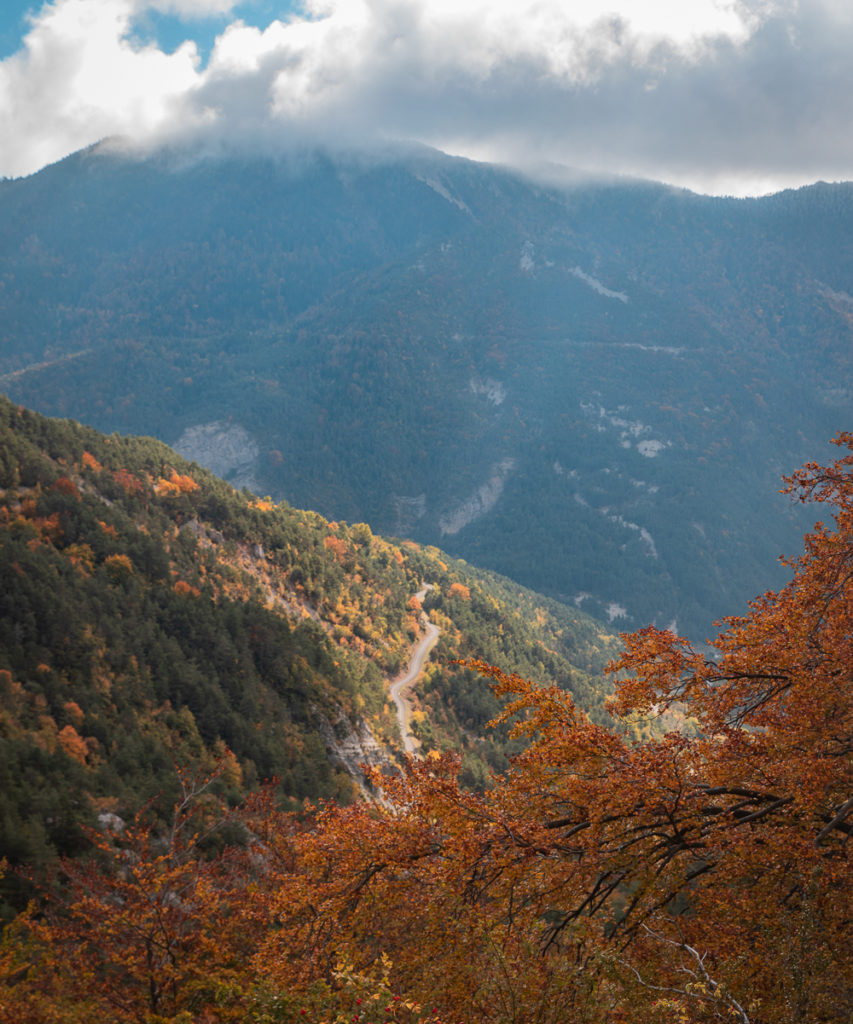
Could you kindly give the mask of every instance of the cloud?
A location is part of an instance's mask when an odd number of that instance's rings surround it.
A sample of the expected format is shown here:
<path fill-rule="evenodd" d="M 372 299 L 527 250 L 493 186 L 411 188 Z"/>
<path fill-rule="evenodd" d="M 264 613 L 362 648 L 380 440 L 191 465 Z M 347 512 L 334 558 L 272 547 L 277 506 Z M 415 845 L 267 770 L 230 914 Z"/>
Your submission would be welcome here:
<path fill-rule="evenodd" d="M 134 5 L 139 9 L 149 9 L 168 14 L 172 14 L 185 19 L 194 19 L 231 14 L 239 0 L 148 0 L 144 3 L 138 3 Z"/>
<path fill-rule="evenodd" d="M 135 8 L 130 0 L 59 0 L 39 12 L 20 52 L 0 63 L 0 135 L 4 140 L 2 174 L 15 175 L 26 173 L 75 149 L 118 131 L 143 136 L 157 131 L 171 119 L 173 103 L 196 84 L 198 58 L 194 45 L 189 41 L 169 56 L 152 46 L 136 47 L 129 37 Z"/>
<path fill-rule="evenodd" d="M 36 14 L 22 51 L 0 64 L 0 136 L 9 141 L 0 173 L 22 174 L 106 135 L 120 135 L 137 147 L 194 136 L 213 144 L 277 146 L 308 137 L 367 143 L 400 136 L 455 151 L 515 163 L 548 160 L 594 170 L 640 174 L 709 189 L 741 191 L 814 179 L 853 176 L 853 61 L 853 14 L 846 0 L 578 0 L 341 0 L 306 0 L 299 13 L 259 28 L 235 19 L 217 39 L 205 67 L 192 40 L 170 54 L 134 42 L 134 21 L 153 8 L 188 18 L 229 14 L 237 5 L 231 0 L 56 0 Z"/>

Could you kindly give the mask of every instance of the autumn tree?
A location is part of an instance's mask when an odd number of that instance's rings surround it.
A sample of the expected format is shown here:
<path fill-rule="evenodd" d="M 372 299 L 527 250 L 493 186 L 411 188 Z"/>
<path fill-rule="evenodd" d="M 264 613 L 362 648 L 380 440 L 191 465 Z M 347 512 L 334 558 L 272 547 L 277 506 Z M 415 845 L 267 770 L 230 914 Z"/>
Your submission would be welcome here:
<path fill-rule="evenodd" d="M 788 481 L 793 495 L 834 507 L 834 529 L 819 523 L 808 537 L 787 587 L 756 599 L 747 615 L 730 620 L 705 654 L 672 633 L 649 627 L 625 638 L 625 653 L 615 661 L 614 727 L 593 724 L 557 686 L 540 687 L 484 664 L 475 664 L 508 702 L 502 716 L 530 745 L 482 797 L 460 789 L 453 757 L 410 763 L 404 776 L 373 780 L 384 787 L 384 805 L 327 810 L 299 840 L 290 840 L 291 864 L 270 900 L 280 931 L 267 933 L 259 960 L 291 984 L 329 969 L 329 951 L 344 952 L 364 969 L 393 949 L 398 984 L 421 999 L 437 998 L 454 1018 L 481 1021 L 740 1021 L 744 1024 L 839 1024 L 853 1015 L 851 831 L 853 822 L 853 455 L 825 468 L 810 464 Z M 638 743 L 622 725 L 641 716 L 661 721 L 652 738 Z M 664 731 L 673 711 L 694 720 L 695 731 Z M 853 435 L 841 435 L 836 443 L 853 449 Z"/>
<path fill-rule="evenodd" d="M 146 807 L 131 823 L 108 822 L 103 833 L 91 833 L 97 856 L 84 860 L 62 859 L 38 915 L 31 910 L 21 916 L 7 942 L 4 982 L 7 994 L 0 1021 L 46 1021 L 159 1022 L 177 1020 L 244 1020 L 238 966 L 248 958 L 241 938 L 230 929 L 234 907 L 248 883 L 249 873 L 221 852 L 206 857 L 203 849 L 223 823 L 222 807 L 209 789 L 216 775 L 178 769 L 179 794 L 169 823 L 158 823 Z"/>
<path fill-rule="evenodd" d="M 568 1020 L 605 1021 L 607 1002 L 582 958 L 542 957 L 536 900 L 531 898 L 540 877 L 528 851 L 507 848 L 505 826 L 493 804 L 458 786 L 459 758 L 438 756 L 408 763 L 405 774 L 385 778 L 382 805 L 326 806 L 310 826 L 294 829 L 293 818 L 263 811 L 255 821 L 269 875 L 253 892 L 256 915 L 273 925 L 259 928 L 251 974 L 276 990 L 309 996 L 325 986 L 327 1007 L 341 1007 L 341 964 L 368 984 L 381 982 L 405 1004 L 420 1007 L 422 1019 L 553 1024 Z"/>

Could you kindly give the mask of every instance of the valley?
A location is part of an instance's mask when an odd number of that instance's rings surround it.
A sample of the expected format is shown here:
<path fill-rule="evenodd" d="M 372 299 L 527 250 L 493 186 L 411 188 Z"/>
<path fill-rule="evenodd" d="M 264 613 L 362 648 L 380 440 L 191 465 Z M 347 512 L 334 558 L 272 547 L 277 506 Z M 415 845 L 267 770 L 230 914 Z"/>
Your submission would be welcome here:
<path fill-rule="evenodd" d="M 504 663 L 541 682 L 557 680 L 596 720 L 606 721 L 604 666 L 617 641 L 592 618 L 454 559 L 435 548 L 381 539 L 365 523 L 345 524 L 240 491 L 151 438 L 108 437 L 71 421 L 50 420 L 0 399 L 0 743 L 0 859 L 44 869 L 62 855 L 78 855 L 88 847 L 87 832 L 103 813 L 127 820 L 143 805 L 166 815 L 175 792 L 175 765 L 221 766 L 220 797 L 234 804 L 269 782 L 280 805 L 294 810 L 317 798 L 347 803 L 369 794 L 364 766 L 400 766 L 404 752 L 458 751 L 466 784 L 481 789 L 519 746 L 506 727 L 489 728 L 500 707 L 484 680 L 459 662 L 474 657 Z M 21 882 L 13 876 L 0 884 L 3 900 L 21 900 Z"/>
<path fill-rule="evenodd" d="M 755 200 L 713 198 L 636 180 L 582 181 L 558 189 L 510 171 L 414 147 L 382 155 L 307 152 L 298 159 L 215 160 L 171 150 L 133 161 L 94 146 L 24 180 L 0 182 L 0 312 L 4 326 L 0 370 L 11 398 L 48 414 L 80 418 L 101 430 L 155 435 L 238 485 L 337 520 L 368 522 L 376 532 L 434 545 L 625 628 L 672 624 L 701 643 L 715 620 L 786 578 L 776 559 L 797 550 L 808 516 L 777 493 L 788 468 L 826 455 L 828 441 L 852 413 L 849 303 L 851 186 L 819 185 Z"/>
<path fill-rule="evenodd" d="M 95 147 L 25 180 L 0 182 L 0 397 L 0 911 L 0 1019 L 4 1022 L 358 1022 L 546 1024 L 738 1019 L 745 1024 L 847 1020 L 849 987 L 850 783 L 850 585 L 851 454 L 822 469 L 827 441 L 850 416 L 851 187 L 820 186 L 755 201 L 714 200 L 639 181 L 582 182 L 558 190 L 505 170 L 415 149 L 372 159 L 312 152 L 303 161 L 118 158 Z M 781 565 L 819 509 L 832 523 L 807 535 L 803 556 Z M 710 644 L 714 616 L 733 615 Z"/>

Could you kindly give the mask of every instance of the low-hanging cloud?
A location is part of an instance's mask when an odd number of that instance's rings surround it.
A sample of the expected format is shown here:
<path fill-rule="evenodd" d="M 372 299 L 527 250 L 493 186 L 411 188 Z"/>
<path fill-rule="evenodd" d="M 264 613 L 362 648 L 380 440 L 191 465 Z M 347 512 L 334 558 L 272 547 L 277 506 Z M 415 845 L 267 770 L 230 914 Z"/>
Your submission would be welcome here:
<path fill-rule="evenodd" d="M 171 54 L 135 41 L 134 24 L 147 9 L 191 17 L 230 14 L 234 0 L 56 0 L 35 15 L 23 49 L 0 64 L 0 137 L 4 138 L 0 174 L 21 175 L 105 136 L 120 136 L 135 148 L 196 138 L 214 146 L 275 148 L 305 138 L 367 146 L 393 137 L 417 140 L 458 152 L 515 163 L 551 161 L 597 171 L 637 174 L 714 190 L 753 190 L 802 181 L 853 177 L 853 61 L 853 13 L 842 0 L 682 1 L 670 8 L 629 0 L 581 0 L 569 6 L 561 0 L 307 0 L 300 13 L 259 29 L 234 20 L 218 38 L 205 66 L 190 39 Z"/>

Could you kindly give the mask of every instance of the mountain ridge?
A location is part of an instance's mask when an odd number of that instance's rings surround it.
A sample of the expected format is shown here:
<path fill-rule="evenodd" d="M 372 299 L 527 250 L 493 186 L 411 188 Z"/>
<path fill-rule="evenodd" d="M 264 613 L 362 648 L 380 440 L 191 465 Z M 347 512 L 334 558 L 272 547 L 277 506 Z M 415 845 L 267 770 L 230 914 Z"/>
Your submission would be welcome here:
<path fill-rule="evenodd" d="M 426 612 L 441 635 L 418 685 L 413 728 L 424 751 L 459 749 L 468 784 L 480 788 L 513 748 L 505 732 L 485 730 L 498 705 L 478 675 L 453 662 L 470 656 L 499 660 L 542 682 L 557 678 L 597 719 L 606 720 L 603 666 L 616 641 L 591 619 L 411 541 L 401 547 L 374 535 L 367 525 L 338 523 L 236 490 L 153 439 L 106 436 L 70 421 L 49 420 L 0 398 L 0 726 L 0 856 L 38 868 L 58 853 L 78 854 L 87 848 L 85 828 L 103 814 L 128 818 L 149 800 L 167 814 L 174 795 L 174 763 L 220 767 L 222 795 L 235 802 L 265 779 L 278 778 L 277 797 L 289 808 L 317 798 L 357 799 L 366 793 L 360 763 L 393 765 L 402 755 L 402 737 L 387 686 L 411 658 Z M 426 576 L 433 583 L 422 604 L 416 595 Z"/>
<path fill-rule="evenodd" d="M 583 182 L 561 188 L 535 183 L 508 170 L 420 151 L 371 159 L 311 153 L 296 161 L 208 159 L 180 167 L 156 158 L 135 162 L 95 151 L 69 158 L 37 176 L 0 185 L 0 308 L 6 325 L 0 375 L 12 398 L 46 412 L 84 419 L 105 430 L 156 434 L 194 454 L 181 439 L 225 423 L 256 455 L 243 466 L 218 467 L 257 490 L 338 519 L 369 522 L 378 532 L 408 534 L 569 602 L 577 601 L 621 627 L 673 623 L 701 642 L 713 621 L 784 578 L 776 557 L 796 549 L 808 522 L 775 494 L 786 468 L 825 455 L 827 440 L 853 411 L 850 375 L 852 186 L 819 185 L 755 200 L 704 197 L 653 182 Z"/>

